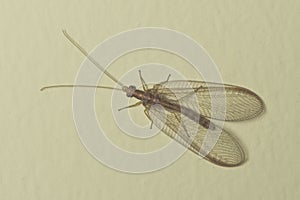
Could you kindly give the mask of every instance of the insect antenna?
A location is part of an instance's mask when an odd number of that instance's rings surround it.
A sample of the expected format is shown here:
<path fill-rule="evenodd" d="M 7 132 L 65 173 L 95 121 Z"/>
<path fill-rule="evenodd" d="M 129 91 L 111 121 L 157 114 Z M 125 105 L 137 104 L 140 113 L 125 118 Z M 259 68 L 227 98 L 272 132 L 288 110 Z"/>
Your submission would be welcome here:
<path fill-rule="evenodd" d="M 59 88 L 72 88 L 76 87 L 85 88 L 95 88 L 108 89 L 112 90 L 123 91 L 123 90 L 119 88 L 115 88 L 107 86 L 100 86 L 84 85 L 50 85 L 52 86 L 47 86 L 40 89 L 40 91 L 43 91 L 48 89 Z"/>
<path fill-rule="evenodd" d="M 124 91 L 127 87 L 122 83 L 119 81 L 111 74 L 100 65 L 94 58 L 90 56 L 86 50 L 68 34 L 66 30 L 62 30 L 62 31 L 65 36 L 81 53 L 86 56 L 86 58 L 90 61 L 107 76 L 121 87 L 122 89 L 105 86 L 100 86 L 82 85 L 53 85 L 44 87 L 39 90 L 42 91 L 43 91 L 47 89 L 58 88 L 68 88 L 72 87 L 72 88 L 76 87 L 89 88 L 95 88 L 108 89 L 120 91 Z"/>
<path fill-rule="evenodd" d="M 99 69 L 112 80 L 120 86 L 122 87 L 125 85 L 119 81 L 111 74 L 106 70 L 92 57 L 91 57 L 85 49 L 79 45 L 79 43 L 74 40 L 67 32 L 66 30 L 62 30 L 63 33 L 68 40 L 83 54 Z"/>

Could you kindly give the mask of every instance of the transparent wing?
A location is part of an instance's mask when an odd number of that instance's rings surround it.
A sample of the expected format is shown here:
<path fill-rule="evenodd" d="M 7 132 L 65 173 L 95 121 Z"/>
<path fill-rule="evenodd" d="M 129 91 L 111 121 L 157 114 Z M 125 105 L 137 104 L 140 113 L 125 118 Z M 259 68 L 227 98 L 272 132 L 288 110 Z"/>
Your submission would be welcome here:
<path fill-rule="evenodd" d="M 216 138 L 215 132 L 211 131 L 208 132 L 208 130 L 192 120 L 178 112 L 171 112 L 166 110 L 161 106 L 155 106 L 155 105 L 150 108 L 146 107 L 145 112 L 148 118 L 152 121 L 154 125 L 160 129 L 167 135 L 181 144 L 199 156 L 203 157 L 207 160 L 217 165 L 230 167 L 237 166 L 241 164 L 245 161 L 245 156 L 242 148 L 236 139 L 227 132 L 216 127 L 215 131 L 221 131 L 219 138 Z M 210 139 L 217 140 L 216 144 L 210 151 L 206 151 L 202 146 L 208 144 Z M 205 140 L 203 139 L 208 138 Z"/>
<path fill-rule="evenodd" d="M 220 120 L 231 121 L 241 121 L 250 119 L 255 117 L 261 114 L 264 110 L 264 104 L 261 98 L 256 94 L 250 90 L 242 87 L 232 85 L 199 81 L 188 81 L 180 80 L 178 81 L 170 81 L 159 84 L 154 85 L 152 90 L 158 94 L 163 98 L 166 98 L 171 100 L 175 100 L 179 98 L 183 101 L 192 102 L 190 101 L 195 101 L 195 98 L 189 98 L 192 96 L 196 96 L 199 112 L 204 116 L 208 118 Z"/>

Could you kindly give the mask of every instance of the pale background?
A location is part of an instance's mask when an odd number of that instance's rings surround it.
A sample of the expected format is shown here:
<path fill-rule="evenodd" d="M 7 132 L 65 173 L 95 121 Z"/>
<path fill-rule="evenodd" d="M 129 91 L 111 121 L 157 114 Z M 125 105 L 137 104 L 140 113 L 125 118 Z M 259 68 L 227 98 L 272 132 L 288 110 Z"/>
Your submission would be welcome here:
<path fill-rule="evenodd" d="M 298 55 L 300 51 L 299 28 L 300 2 L 296 0 L 279 0 L 181 1 L 141 1 L 135 0 L 125 1 L 93 0 L 71 1 L 54 0 L 50 1 L 39 1 L 1 0 L 0 5 L 0 64 L 1 90 L 0 171 L 0 199 L 181 199 L 297 199 L 300 195 L 300 166 L 299 155 L 300 149 L 299 122 L 299 106 L 300 94 L 298 86 L 300 75 Z M 205 47 L 218 66 L 225 82 L 245 86 L 257 92 L 264 100 L 267 106 L 267 112 L 261 117 L 252 121 L 227 125 L 244 143 L 250 160 L 241 167 L 229 169 L 219 167 L 198 159 L 193 153 L 187 153 L 175 163 L 167 168 L 151 173 L 139 175 L 126 174 L 110 169 L 96 160 L 89 154 L 81 143 L 76 132 L 72 116 L 72 90 L 67 89 L 43 92 L 38 91 L 40 87 L 55 83 L 73 83 L 80 64 L 84 58 L 65 40 L 60 29 L 65 28 L 89 50 L 108 37 L 126 30 L 144 26 L 166 27 L 177 30 L 190 36 Z M 143 63 L 142 53 L 134 64 L 128 58 L 123 61 L 127 68 L 115 65 L 112 71 L 119 77 L 138 62 Z M 150 61 L 157 57 L 149 55 L 145 60 Z M 192 79 L 194 73 L 186 68 Z M 119 130 L 111 123 L 111 130 Z M 108 98 L 111 93 L 107 92 Z"/>

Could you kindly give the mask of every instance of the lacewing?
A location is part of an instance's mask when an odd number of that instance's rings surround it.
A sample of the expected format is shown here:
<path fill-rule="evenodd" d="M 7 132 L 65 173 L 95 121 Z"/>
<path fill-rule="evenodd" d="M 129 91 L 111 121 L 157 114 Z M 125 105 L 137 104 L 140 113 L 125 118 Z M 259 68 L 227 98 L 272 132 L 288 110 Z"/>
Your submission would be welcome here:
<path fill-rule="evenodd" d="M 248 120 L 256 117 L 264 111 L 264 104 L 261 98 L 256 94 L 248 89 L 233 85 L 207 82 L 201 81 L 169 80 L 170 74 L 166 81 L 156 84 L 151 88 L 149 88 L 142 77 L 140 70 L 139 73 L 140 79 L 142 83 L 143 90 L 136 89 L 136 87 L 132 85 L 128 87 L 121 83 L 90 56 L 64 29 L 63 32 L 67 39 L 83 53 L 87 58 L 112 80 L 118 84 L 122 88 L 117 88 L 102 86 L 74 85 L 54 85 L 41 88 L 41 91 L 49 88 L 68 87 L 89 87 L 110 89 L 122 91 L 126 93 L 127 97 L 134 97 L 140 101 L 134 104 L 121 109 L 129 108 L 141 105 L 145 108 L 144 112 L 151 122 L 160 129 L 167 135 L 196 154 L 217 165 L 227 167 L 240 166 L 246 159 L 243 149 L 238 140 L 225 130 L 216 125 L 212 120 L 223 120 L 232 122 Z M 209 134 L 214 134 L 207 130 L 215 130 L 219 131 L 218 139 L 213 147 L 210 151 L 204 152 L 201 146 L 204 145 L 204 138 Z M 218 106 L 218 102 L 225 102 L 226 112 L 222 106 Z M 214 99 L 215 109 L 212 109 L 211 100 Z M 196 104 L 197 109 L 188 106 L 191 104 Z M 215 112 L 220 113 L 222 117 L 218 118 Z"/>

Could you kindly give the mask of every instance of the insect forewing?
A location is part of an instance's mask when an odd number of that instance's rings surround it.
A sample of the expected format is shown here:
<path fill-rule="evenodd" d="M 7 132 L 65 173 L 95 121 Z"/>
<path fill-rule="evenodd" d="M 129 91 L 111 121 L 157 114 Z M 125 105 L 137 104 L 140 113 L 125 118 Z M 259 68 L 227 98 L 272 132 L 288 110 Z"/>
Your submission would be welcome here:
<path fill-rule="evenodd" d="M 162 94 L 171 98 L 176 94 L 176 98 L 180 97 L 182 99 L 186 98 L 188 102 L 195 101 L 195 98 L 190 99 L 191 94 L 196 95 L 196 102 L 192 102 L 198 104 L 199 112 L 204 116 L 208 118 L 219 120 L 232 121 L 241 121 L 250 119 L 255 117 L 259 115 L 263 112 L 264 108 L 264 104 L 261 98 L 256 94 L 250 90 L 242 87 L 232 85 L 199 81 L 188 81 L 180 80 L 178 81 L 172 81 L 164 82 L 160 84 L 154 85 L 154 87 L 157 91 L 157 93 Z"/>

